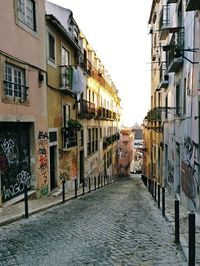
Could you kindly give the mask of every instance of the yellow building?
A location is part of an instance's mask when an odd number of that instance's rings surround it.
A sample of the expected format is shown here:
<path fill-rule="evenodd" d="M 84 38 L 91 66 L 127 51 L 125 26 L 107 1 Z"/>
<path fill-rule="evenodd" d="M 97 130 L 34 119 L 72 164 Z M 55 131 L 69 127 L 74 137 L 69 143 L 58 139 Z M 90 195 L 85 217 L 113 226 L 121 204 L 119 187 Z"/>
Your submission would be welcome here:
<path fill-rule="evenodd" d="M 144 168 L 144 173 L 152 182 L 157 181 L 161 185 L 163 184 L 162 175 L 162 169 L 163 137 L 162 112 L 162 96 L 163 78 L 165 67 L 162 62 L 160 50 L 160 31 L 158 30 L 159 26 L 159 19 L 157 18 L 158 10 L 158 6 L 155 1 L 152 1 L 152 6 L 150 14 L 149 23 L 151 27 L 150 29 L 151 39 L 151 102 L 151 108 L 144 120 Z M 161 69 L 162 71 L 158 71 Z"/>
<path fill-rule="evenodd" d="M 91 184 L 96 176 L 100 182 L 105 176 L 111 177 L 115 174 L 116 152 L 116 142 L 119 138 L 120 102 L 117 91 L 108 73 L 95 52 L 79 28 L 74 19 L 71 11 L 46 1 L 46 8 L 47 12 L 46 19 L 47 49 L 47 65 L 48 107 L 49 142 L 50 166 L 50 190 L 61 186 L 61 181 L 66 180 L 68 189 L 73 189 L 75 178 L 78 182 L 78 186 L 86 185 L 89 178 L 91 178 Z"/>
<path fill-rule="evenodd" d="M 77 95 L 76 91 L 77 87 L 82 87 L 77 82 L 81 73 L 81 71 L 78 66 L 79 62 L 79 56 L 81 52 L 81 41 L 79 35 L 80 32 L 78 26 L 74 20 L 71 11 L 66 9 L 62 8 L 57 13 L 56 5 L 46 2 L 46 8 L 47 12 L 46 19 L 47 57 L 47 65 L 48 115 L 49 139 L 50 179 L 49 181 L 50 191 L 54 190 L 56 187 L 60 187 L 62 181 L 66 181 L 68 190 L 74 188 L 74 180 L 79 177 L 78 154 L 78 144 L 83 145 L 83 142 L 78 143 L 78 139 L 80 139 L 82 126 L 77 119 Z M 68 25 L 63 26 L 60 21 L 65 16 L 68 20 Z M 54 11 L 55 15 L 51 15 Z M 84 76 L 82 75 L 84 84 Z"/>

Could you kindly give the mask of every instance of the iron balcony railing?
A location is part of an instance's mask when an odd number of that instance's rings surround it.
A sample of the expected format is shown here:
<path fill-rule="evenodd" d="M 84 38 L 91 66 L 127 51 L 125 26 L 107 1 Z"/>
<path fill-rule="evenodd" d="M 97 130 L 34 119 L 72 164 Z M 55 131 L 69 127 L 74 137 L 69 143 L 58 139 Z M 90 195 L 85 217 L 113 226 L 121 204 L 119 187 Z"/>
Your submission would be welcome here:
<path fill-rule="evenodd" d="M 78 104 L 78 113 L 79 117 L 85 118 L 83 117 L 91 118 L 96 116 L 96 109 L 95 104 L 91 102 L 84 99 L 83 100 L 82 98 Z"/>
<path fill-rule="evenodd" d="M 66 149 L 71 148 L 77 146 L 77 129 L 75 128 L 64 127 L 62 128 L 63 142 L 63 148 L 68 148 Z"/>
<path fill-rule="evenodd" d="M 168 69 L 171 63 L 172 65 L 173 60 L 176 58 L 182 58 L 182 56 L 184 52 L 184 28 L 179 28 L 178 31 L 173 33 L 172 36 L 171 40 L 169 44 L 169 50 L 167 55 L 168 59 L 168 67 L 167 65 Z"/>
<path fill-rule="evenodd" d="M 147 119 L 149 122 L 160 121 L 161 121 L 161 109 L 158 107 L 156 107 L 152 109 L 147 113 Z"/>
<path fill-rule="evenodd" d="M 114 89 L 106 80 L 100 70 L 99 70 L 93 65 L 91 61 L 86 58 L 86 56 L 82 53 L 81 53 L 78 60 L 78 64 L 87 74 L 93 78 L 102 86 L 106 89 L 110 91 L 113 91 Z"/>

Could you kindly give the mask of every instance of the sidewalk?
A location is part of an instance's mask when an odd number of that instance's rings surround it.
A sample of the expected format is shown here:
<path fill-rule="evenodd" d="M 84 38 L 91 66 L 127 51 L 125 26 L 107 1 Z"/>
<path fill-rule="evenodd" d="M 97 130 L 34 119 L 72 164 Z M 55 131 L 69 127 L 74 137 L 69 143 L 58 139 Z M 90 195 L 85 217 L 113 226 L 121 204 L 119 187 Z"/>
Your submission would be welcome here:
<path fill-rule="evenodd" d="M 188 234 L 189 229 L 188 216 L 190 212 L 180 204 L 179 203 L 179 208 L 180 236 L 180 244 L 185 255 L 188 261 L 188 244 L 189 232 Z M 195 260 L 196 264 L 194 265 L 200 265 L 200 218 L 199 214 L 195 212 L 195 252 Z M 175 205 L 173 197 L 166 192 L 165 209 L 166 207 L 166 216 L 167 220 L 171 223 L 172 227 L 175 228 L 175 221 L 174 223 L 175 218 L 175 214 L 174 205 Z"/>
<path fill-rule="evenodd" d="M 62 190 L 58 190 L 47 197 L 45 197 L 37 199 L 29 199 L 28 202 L 28 212 L 29 216 L 36 213 L 43 211 L 47 209 L 58 205 L 63 204 L 63 199 Z M 19 202 L 13 205 L 8 206 L 0 208 L 0 226 L 2 226 L 13 222 L 24 218 L 25 216 L 25 206 L 23 198 L 22 201 Z M 66 192 L 65 195 L 65 201 L 67 201 L 75 198 L 75 191 L 70 191 L 72 192 Z M 77 192 L 77 197 L 83 195 L 83 188 L 80 188 Z M 90 192 L 88 187 L 89 186 L 85 187 L 85 194 Z M 95 190 L 94 184 L 92 184 L 91 189 L 91 193 Z M 100 184 L 99 188 L 96 185 L 96 189 L 100 189 L 100 188 L 105 186 Z M 113 182 L 112 180 L 111 183 Z"/>

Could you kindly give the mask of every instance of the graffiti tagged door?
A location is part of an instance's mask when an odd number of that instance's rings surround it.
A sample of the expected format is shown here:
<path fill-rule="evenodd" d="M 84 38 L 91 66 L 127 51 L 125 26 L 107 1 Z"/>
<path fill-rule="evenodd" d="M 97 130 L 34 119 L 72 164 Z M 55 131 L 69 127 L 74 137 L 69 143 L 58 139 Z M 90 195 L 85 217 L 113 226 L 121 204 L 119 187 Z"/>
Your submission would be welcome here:
<path fill-rule="evenodd" d="M 55 166 L 55 162 L 56 154 L 55 152 L 56 146 L 51 146 L 50 149 L 50 189 L 53 190 L 56 186 L 56 180 L 55 169 L 56 171 Z"/>
<path fill-rule="evenodd" d="M 26 185 L 28 189 L 31 187 L 30 159 L 29 131 L 29 123 L 0 123 L 0 182 L 1 186 L 0 188 L 3 202 L 7 201 L 23 193 Z"/>

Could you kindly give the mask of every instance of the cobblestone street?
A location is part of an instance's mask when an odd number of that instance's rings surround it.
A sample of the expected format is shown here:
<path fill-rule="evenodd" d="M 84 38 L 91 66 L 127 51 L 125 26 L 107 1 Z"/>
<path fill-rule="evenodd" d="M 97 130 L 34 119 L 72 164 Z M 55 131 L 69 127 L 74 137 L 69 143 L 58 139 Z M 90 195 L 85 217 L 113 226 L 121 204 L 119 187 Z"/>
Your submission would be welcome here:
<path fill-rule="evenodd" d="M 17 265 L 30 265 L 34 266 L 55 265 L 63 266 L 84 265 L 112 265 L 116 266 L 129 265 L 140 265 L 144 266 L 157 265 L 157 266 L 164 265 L 180 266 L 187 265 L 185 258 L 182 252 L 174 243 L 174 237 L 173 230 L 169 223 L 162 216 L 161 212 L 156 206 L 150 194 L 137 174 L 132 177 L 123 179 L 108 186 L 79 198 L 75 200 L 69 201 L 64 204 L 41 213 L 34 215 L 27 219 L 22 220 L 0 228 L 0 266 Z"/>

